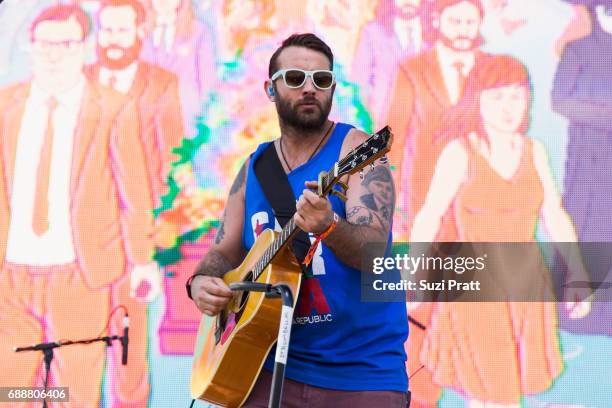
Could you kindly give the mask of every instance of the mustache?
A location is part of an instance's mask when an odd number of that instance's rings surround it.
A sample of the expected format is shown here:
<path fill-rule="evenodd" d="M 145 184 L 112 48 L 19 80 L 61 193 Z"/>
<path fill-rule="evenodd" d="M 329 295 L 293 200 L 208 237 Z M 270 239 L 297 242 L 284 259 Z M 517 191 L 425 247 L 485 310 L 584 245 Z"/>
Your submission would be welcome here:
<path fill-rule="evenodd" d="M 306 97 L 296 102 L 296 106 L 298 106 L 308 104 L 315 104 L 319 107 L 321 107 L 321 103 L 316 98 L 312 97 Z"/>

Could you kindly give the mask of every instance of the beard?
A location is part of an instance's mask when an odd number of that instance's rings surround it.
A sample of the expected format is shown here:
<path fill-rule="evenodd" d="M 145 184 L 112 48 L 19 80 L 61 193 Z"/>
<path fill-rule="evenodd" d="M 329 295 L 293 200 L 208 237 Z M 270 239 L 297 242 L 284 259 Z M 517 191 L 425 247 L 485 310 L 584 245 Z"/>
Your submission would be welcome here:
<path fill-rule="evenodd" d="M 119 70 L 127 67 L 139 58 L 140 51 L 142 47 L 142 42 L 140 39 L 136 39 L 135 43 L 130 47 L 123 47 L 115 44 L 111 44 L 105 47 L 103 47 L 97 44 L 96 49 L 99 60 L 102 66 L 112 70 Z M 118 50 L 122 51 L 122 55 L 118 58 L 111 58 L 108 52 Z"/>
<path fill-rule="evenodd" d="M 327 120 L 331 109 L 333 93 L 327 100 L 322 103 L 313 97 L 307 97 L 298 101 L 293 104 L 276 93 L 276 98 L 275 103 L 280 120 L 284 123 L 292 127 L 308 131 L 320 130 Z M 306 108 L 300 108 L 300 106 L 307 103 L 315 104 Z"/>
<path fill-rule="evenodd" d="M 450 38 L 439 32 L 439 38 L 445 46 L 452 49 L 456 51 L 470 51 L 475 49 L 482 45 L 484 41 L 482 36 L 479 34 L 476 38 L 472 38 L 461 36 L 454 38 Z M 469 45 L 465 46 L 460 46 L 458 41 L 465 42 L 469 41 Z"/>

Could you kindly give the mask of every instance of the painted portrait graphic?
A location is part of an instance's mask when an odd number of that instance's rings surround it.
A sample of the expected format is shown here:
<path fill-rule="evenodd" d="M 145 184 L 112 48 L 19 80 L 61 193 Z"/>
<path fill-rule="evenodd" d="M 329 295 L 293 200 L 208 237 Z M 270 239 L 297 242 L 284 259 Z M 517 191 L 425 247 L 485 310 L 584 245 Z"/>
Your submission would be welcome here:
<path fill-rule="evenodd" d="M 348 123 L 370 134 L 389 124 L 394 136 L 387 169 L 368 172 L 359 185 L 369 191 L 360 202 L 391 222 L 393 242 L 550 243 L 555 249 L 570 241 L 586 251 L 592 243 L 605 246 L 612 238 L 612 0 L 3 0 L 0 5 L 0 362 L 0 387 L 44 387 L 46 375 L 41 351 L 14 353 L 13 347 L 122 334 L 129 313 L 129 358 L 125 366 L 120 342 L 55 348 L 47 385 L 70 387 L 70 403 L 49 402 L 49 407 L 148 407 L 189 406 L 193 352 L 202 314 L 185 293 L 185 283 L 219 235 L 232 183 L 257 146 L 281 136 L 277 113 L 290 114 L 293 108 L 283 92 L 274 100 L 265 88 L 272 54 L 292 33 L 314 33 L 333 49 L 333 90 L 324 104 L 332 121 Z M 538 257 L 541 275 L 520 274 L 524 285 L 536 287 L 562 264 L 563 284 L 586 274 L 601 284 L 589 299 L 571 302 L 564 288 L 557 301 L 452 303 L 406 301 L 409 336 L 404 346 L 412 407 L 468 407 L 587 408 L 612 406 L 612 331 L 611 318 L 612 250 L 574 262 L 562 256 Z M 339 300 L 316 296 L 323 289 L 310 279 L 298 307 L 296 332 L 309 329 L 308 318 L 317 315 L 322 326 Z M 273 216 L 252 214 L 253 232 L 276 225 Z M 214 319 L 205 319 L 203 328 L 213 330 Z M 333 268 L 325 269 L 325 279 L 334 280 Z"/>

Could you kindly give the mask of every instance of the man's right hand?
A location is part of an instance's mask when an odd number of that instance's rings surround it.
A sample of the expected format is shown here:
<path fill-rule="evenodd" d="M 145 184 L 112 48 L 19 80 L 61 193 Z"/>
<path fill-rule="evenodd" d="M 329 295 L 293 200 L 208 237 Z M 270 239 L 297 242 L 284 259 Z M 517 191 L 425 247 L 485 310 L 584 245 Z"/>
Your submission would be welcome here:
<path fill-rule="evenodd" d="M 215 316 L 228 304 L 232 297 L 233 293 L 222 278 L 203 275 L 200 275 L 193 278 L 191 286 L 191 294 L 194 301 L 200 311 L 209 316 Z"/>

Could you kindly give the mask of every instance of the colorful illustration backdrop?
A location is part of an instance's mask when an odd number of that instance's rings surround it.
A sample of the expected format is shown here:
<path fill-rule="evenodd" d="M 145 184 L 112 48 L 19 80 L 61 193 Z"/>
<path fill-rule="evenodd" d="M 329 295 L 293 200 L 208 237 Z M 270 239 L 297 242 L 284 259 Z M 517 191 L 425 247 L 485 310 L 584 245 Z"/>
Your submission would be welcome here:
<path fill-rule="evenodd" d="M 391 160 L 398 188 L 394 233 L 397 240 L 407 241 L 416 211 L 415 191 L 427 192 L 428 180 L 415 183 L 415 171 L 431 176 L 437 156 L 422 152 L 423 141 L 443 131 L 444 116 L 460 102 L 470 74 L 477 71 L 482 56 L 505 54 L 523 63 L 530 77 L 529 127 L 524 135 L 543 143 L 562 203 L 582 241 L 612 241 L 612 70 L 612 3 L 608 0 L 324 0 L 157 0 L 93 1 L 5 0 L 0 6 L 0 138 L 2 146 L 0 181 L 0 362 L 4 370 L 11 368 L 11 378 L 0 377 L 1 386 L 40 386 L 42 375 L 39 354 L 14 356 L 11 347 L 64 338 L 77 339 L 104 333 L 109 315 L 120 305 L 127 307 L 131 320 L 129 365 L 121 367 L 119 344 L 105 351 L 103 346 L 60 353 L 52 374 L 52 383 L 69 386 L 80 406 L 188 406 L 192 346 L 200 317 L 183 286 L 214 236 L 229 188 L 243 161 L 257 145 L 280 135 L 274 108 L 263 91 L 270 56 L 283 39 L 295 32 L 314 32 L 330 45 L 336 56 L 334 67 L 338 80 L 331 118 L 371 132 L 388 123 L 398 123 Z M 585 319 L 571 320 L 559 309 L 553 328 L 563 362 L 560 374 L 551 374 L 550 385 L 535 393 L 524 392 L 521 402 L 526 407 L 612 407 L 612 306 L 599 302 Z M 422 342 L 428 335 L 411 326 L 416 343 L 407 345 L 413 397 L 422 406 L 463 407 L 471 400 L 462 386 L 446 387 L 420 363 Z M 459 68 L 438 50 L 439 43 L 454 38 L 471 44 Z M 49 178 L 45 228 L 39 234 L 35 223 L 41 174 Z M 105 332 L 122 334 L 122 309 L 117 309 Z M 51 164 L 41 171 L 48 134 L 53 134 Z M 79 297 L 64 303 L 69 288 L 57 276 L 66 277 Z M 77 367 L 81 354 L 91 360 L 92 371 Z M 542 345 L 531 344 L 536 354 L 548 352 Z M 534 229 L 534 236 L 547 241 L 546 233 Z M 103 255 L 117 264 L 105 269 Z M 431 311 L 413 310 L 416 315 L 430 316 Z M 442 20 L 451 7 L 454 20 Z M 101 306 L 88 316 L 92 301 Z M 46 248 L 40 256 L 30 248 Z M 521 372 L 507 374 L 520 380 Z M 58 105 L 48 105 L 50 95 Z"/>

